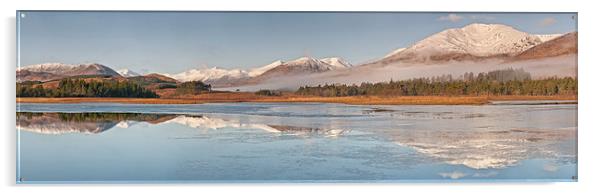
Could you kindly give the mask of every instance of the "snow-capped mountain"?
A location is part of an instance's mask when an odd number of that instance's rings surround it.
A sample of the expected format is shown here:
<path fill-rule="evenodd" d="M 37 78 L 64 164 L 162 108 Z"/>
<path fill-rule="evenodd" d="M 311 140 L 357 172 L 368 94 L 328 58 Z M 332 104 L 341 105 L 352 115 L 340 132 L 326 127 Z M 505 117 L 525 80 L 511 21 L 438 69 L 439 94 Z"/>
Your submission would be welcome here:
<path fill-rule="evenodd" d="M 231 70 L 214 67 L 213 68 L 201 69 L 193 69 L 180 73 L 172 75 L 166 75 L 180 81 L 201 81 L 206 82 L 219 79 L 226 78 L 238 79 L 248 77 L 248 72 L 243 70 L 237 69 L 229 69 Z"/>
<path fill-rule="evenodd" d="M 320 72 L 344 68 L 348 68 L 352 66 L 350 63 L 340 58 L 336 57 L 317 59 L 309 57 L 304 57 L 289 61 L 278 60 L 266 65 L 246 70 L 238 69 L 226 69 L 214 67 L 212 68 L 196 69 L 192 69 L 184 72 L 171 75 L 165 74 L 180 81 L 201 81 L 216 85 L 231 85 L 238 82 L 246 82 L 246 80 L 252 79 L 263 75 L 270 72 L 277 72 L 277 70 L 283 71 L 284 68 L 289 70 L 284 72 L 291 72 L 290 69 L 304 70 L 300 72 Z"/>
<path fill-rule="evenodd" d="M 43 64 L 36 64 L 18 68 L 17 71 L 27 70 L 33 72 L 42 72 L 56 74 L 82 75 L 92 74 L 103 75 L 119 75 L 119 73 L 108 67 L 100 64 L 95 63 L 89 64 L 79 64 L 75 65 L 71 64 L 53 63 L 45 63 Z"/>
<path fill-rule="evenodd" d="M 280 67 L 303 67 L 309 70 L 315 71 L 316 72 L 320 72 L 334 69 L 339 67 L 330 64 L 324 61 L 309 57 L 302 57 L 288 62 L 287 62 Z"/>
<path fill-rule="evenodd" d="M 297 59 L 285 62 L 266 71 L 263 73 L 266 73 L 276 68 L 293 67 L 303 67 L 308 70 L 315 72 L 319 72 L 338 69 L 353 67 L 350 63 L 340 58 L 336 57 L 325 58 L 321 59 L 317 59 L 310 57 L 302 57 Z"/>
<path fill-rule="evenodd" d="M 121 69 L 117 71 L 120 75 L 124 77 L 129 77 L 140 76 L 142 75 L 138 73 L 128 69 Z"/>
<path fill-rule="evenodd" d="M 257 76 L 262 74 L 267 71 L 281 65 L 286 63 L 280 60 L 278 60 L 269 64 L 260 67 L 247 70 L 237 69 L 225 69 L 216 67 L 210 68 L 205 68 L 193 69 L 180 73 L 172 75 L 170 76 L 180 81 L 198 81 L 209 82 L 227 78 L 232 79 L 240 79 L 244 78 Z"/>
<path fill-rule="evenodd" d="M 459 28 L 448 29 L 435 34 L 415 43 L 406 49 L 395 51 L 385 57 L 383 60 L 389 63 L 399 60 L 402 61 L 423 61 L 432 60 L 439 61 L 452 60 L 473 59 L 497 56 L 510 56 L 515 55 L 544 42 L 560 36 L 556 34 L 546 35 L 532 35 L 528 33 L 517 30 L 509 26 L 498 24 L 481 24 L 475 23 Z"/>
<path fill-rule="evenodd" d="M 22 81 L 33 80 L 44 81 L 63 78 L 72 76 L 91 75 L 119 76 L 121 75 L 109 67 L 103 65 L 94 63 L 90 64 L 79 64 L 75 65 L 71 64 L 53 63 L 43 63 L 45 64 L 28 65 L 30 66 L 21 67 L 17 69 L 17 80 Z"/>
<path fill-rule="evenodd" d="M 302 57 L 297 59 L 285 62 L 257 76 L 251 77 L 242 83 L 238 83 L 237 85 L 241 85 L 256 84 L 275 78 L 281 77 L 296 76 L 302 76 L 329 71 L 335 70 L 346 69 L 353 66 L 340 58 L 334 57 L 329 58 L 317 59 L 310 57 Z"/>

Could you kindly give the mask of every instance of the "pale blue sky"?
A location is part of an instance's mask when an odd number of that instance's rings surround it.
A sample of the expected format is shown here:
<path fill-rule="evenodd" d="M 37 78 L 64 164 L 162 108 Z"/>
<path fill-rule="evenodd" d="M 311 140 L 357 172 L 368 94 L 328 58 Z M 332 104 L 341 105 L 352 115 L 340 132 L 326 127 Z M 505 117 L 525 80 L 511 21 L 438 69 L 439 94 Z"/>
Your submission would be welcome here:
<path fill-rule="evenodd" d="M 379 58 L 397 48 L 406 47 L 432 34 L 448 28 L 460 27 L 472 23 L 498 23 L 512 26 L 521 31 L 540 34 L 561 33 L 576 31 L 575 13 L 411 13 L 319 12 L 66 12 L 22 11 L 19 16 L 20 30 L 20 48 L 21 64 L 26 65 L 51 62 L 70 63 L 101 63 L 116 69 L 127 68 L 143 73 L 156 72 L 175 73 L 199 67 L 249 68 L 264 65 L 276 60 L 290 60 L 307 54 L 317 58 L 338 56 L 357 64 Z"/>

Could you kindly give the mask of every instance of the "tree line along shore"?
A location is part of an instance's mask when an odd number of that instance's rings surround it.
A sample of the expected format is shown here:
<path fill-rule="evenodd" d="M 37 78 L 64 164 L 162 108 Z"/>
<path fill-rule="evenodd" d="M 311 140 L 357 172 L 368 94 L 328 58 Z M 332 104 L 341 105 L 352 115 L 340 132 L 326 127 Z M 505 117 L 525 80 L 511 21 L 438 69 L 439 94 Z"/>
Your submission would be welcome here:
<path fill-rule="evenodd" d="M 465 104 L 484 104 L 494 100 L 577 100 L 577 79 L 570 77 L 553 77 L 537 79 L 533 79 L 529 73 L 521 69 L 505 69 L 476 74 L 469 72 L 455 79 L 450 75 L 446 75 L 376 83 L 365 83 L 348 85 L 344 84 L 328 84 L 313 86 L 303 86 L 294 91 L 283 91 L 266 89 L 253 92 L 236 92 L 216 91 L 212 90 L 212 86 L 199 81 L 194 81 L 179 83 L 142 83 L 135 80 L 91 79 L 77 78 L 63 78 L 52 87 L 43 82 L 30 81 L 17 83 L 17 102 L 40 103 L 112 102 L 123 103 L 189 104 L 194 103 L 225 102 L 321 102 L 355 104 L 444 104 L 448 105 Z"/>

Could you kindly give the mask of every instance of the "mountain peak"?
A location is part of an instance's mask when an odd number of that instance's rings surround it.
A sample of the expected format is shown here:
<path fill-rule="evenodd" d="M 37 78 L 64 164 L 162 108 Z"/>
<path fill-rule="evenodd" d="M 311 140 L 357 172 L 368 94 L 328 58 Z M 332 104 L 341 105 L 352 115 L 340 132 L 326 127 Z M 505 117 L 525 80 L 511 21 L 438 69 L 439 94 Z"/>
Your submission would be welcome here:
<path fill-rule="evenodd" d="M 307 57 L 302 57 L 285 63 L 284 65 L 289 66 L 307 66 L 313 69 L 321 71 L 327 70 L 331 70 L 341 68 L 347 68 L 352 66 L 351 64 L 342 59 L 338 57 L 332 57 L 320 59 L 318 59 L 311 57 L 309 57 L 305 56 Z"/>
<path fill-rule="evenodd" d="M 353 67 L 351 66 L 353 65 L 339 57 L 331 57 L 327 58 L 324 58 L 319 60 L 321 61 L 337 68 L 344 68 Z"/>
<path fill-rule="evenodd" d="M 305 56 L 303 57 L 301 57 L 297 59 L 290 61 L 289 63 L 291 62 L 296 63 L 294 62 L 299 63 L 314 62 L 319 61 L 316 59 L 311 57 Z"/>
<path fill-rule="evenodd" d="M 513 27 L 502 24 L 494 24 L 476 23 L 471 23 L 473 24 L 469 24 L 459 29 L 470 30 L 488 30 L 505 29 L 514 29 Z"/>

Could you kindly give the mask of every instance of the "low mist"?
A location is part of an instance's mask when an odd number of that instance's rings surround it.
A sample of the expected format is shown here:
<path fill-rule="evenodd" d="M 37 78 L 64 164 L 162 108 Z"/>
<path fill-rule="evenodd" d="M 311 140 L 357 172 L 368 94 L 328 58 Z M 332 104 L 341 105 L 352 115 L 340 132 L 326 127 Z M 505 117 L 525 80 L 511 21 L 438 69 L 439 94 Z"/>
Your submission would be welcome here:
<path fill-rule="evenodd" d="M 425 64 L 400 63 L 383 66 L 364 65 L 342 70 L 336 70 L 323 73 L 308 75 L 292 76 L 273 78 L 256 85 L 225 88 L 219 88 L 215 90 L 242 91 L 256 91 L 262 89 L 293 91 L 297 90 L 301 86 L 312 86 L 337 83 L 342 84 L 360 84 L 364 82 L 374 83 L 379 82 L 402 80 L 417 78 L 438 76 L 450 74 L 456 79 L 467 72 L 479 73 L 510 68 L 518 69 L 522 69 L 531 74 L 533 79 L 537 79 L 556 76 L 559 77 L 577 77 L 577 55 L 566 55 L 552 58 L 509 62 L 501 60 L 487 60 L 475 62 L 448 62 L 425 65 Z"/>

